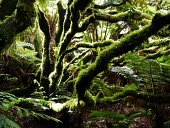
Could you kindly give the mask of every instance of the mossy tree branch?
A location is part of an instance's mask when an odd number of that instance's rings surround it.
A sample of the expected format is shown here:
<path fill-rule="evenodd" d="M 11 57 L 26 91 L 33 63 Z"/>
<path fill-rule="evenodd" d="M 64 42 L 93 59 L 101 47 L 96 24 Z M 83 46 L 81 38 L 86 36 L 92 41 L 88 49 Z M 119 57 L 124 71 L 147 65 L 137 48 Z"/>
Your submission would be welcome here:
<path fill-rule="evenodd" d="M 58 20 L 57 24 L 56 37 L 55 39 L 56 47 L 57 45 L 60 41 L 62 34 L 62 32 L 64 28 L 63 27 L 66 11 L 63 7 L 61 2 L 60 0 L 57 4 L 58 10 Z"/>
<path fill-rule="evenodd" d="M 30 0 L 29 2 L 25 0 L 18 0 L 17 8 L 16 13 L 12 15 L 8 18 L 4 20 L 4 21 L 0 23 L 0 52 L 7 46 L 12 44 L 12 41 L 14 37 L 18 34 L 23 31 L 34 23 L 36 15 L 35 2 L 37 0 Z"/>
<path fill-rule="evenodd" d="M 76 45 L 69 49 L 64 52 L 63 51 L 62 58 L 63 59 L 65 55 L 78 49 L 79 48 L 91 48 L 104 47 L 111 45 L 112 43 L 116 43 L 116 41 L 114 42 L 109 42 L 105 41 L 107 42 L 99 42 L 91 43 L 81 42 L 76 44 Z"/>
<path fill-rule="evenodd" d="M 49 87 L 50 81 L 49 83 L 48 77 L 51 71 L 50 68 L 50 60 L 49 56 L 50 52 L 49 53 L 50 40 L 51 40 L 50 36 L 50 32 L 49 32 L 50 30 L 47 19 L 45 17 L 44 13 L 40 11 L 39 12 L 39 22 L 40 28 L 44 34 L 45 35 L 45 39 L 42 45 L 42 57 L 41 61 L 42 59 L 41 68 L 40 83 L 40 85 L 43 87 L 46 94 L 44 95 L 49 96 L 50 94 L 49 89 L 50 91 Z M 45 70 L 48 69 L 50 70 Z"/>
<path fill-rule="evenodd" d="M 169 44 L 170 43 L 170 39 L 169 38 L 165 38 L 163 39 L 155 40 L 151 42 L 147 45 L 147 47 L 156 46 L 165 46 Z"/>
<path fill-rule="evenodd" d="M 104 103 L 109 102 L 114 103 L 112 102 L 117 102 L 117 100 L 120 100 L 127 97 L 127 96 L 131 96 L 135 98 L 136 99 L 142 99 L 144 101 L 154 103 L 162 104 L 167 103 L 168 103 L 169 105 L 170 101 L 169 102 L 170 95 L 164 94 L 150 94 L 142 92 L 139 92 L 135 90 L 127 90 L 123 91 L 114 95 L 111 97 L 106 97 L 98 99 L 98 101 L 96 102 L 100 103 Z"/>
<path fill-rule="evenodd" d="M 164 55 L 166 55 L 166 56 L 170 54 L 170 49 L 162 51 L 158 51 L 157 53 L 150 54 L 146 56 L 146 59 L 155 59 Z"/>
<path fill-rule="evenodd" d="M 86 55 L 89 51 L 90 50 L 87 50 L 83 52 L 79 55 L 75 57 L 63 68 L 62 72 L 62 76 L 59 82 L 59 85 L 62 81 L 63 82 L 64 75 L 66 74 L 68 69 L 71 64 L 75 63 L 75 61 Z"/>
<path fill-rule="evenodd" d="M 127 12 L 122 12 L 117 14 L 111 15 L 113 14 L 105 14 L 98 12 L 96 12 L 90 15 L 86 18 L 84 20 L 81 26 L 79 26 L 78 31 L 79 32 L 85 31 L 90 23 L 92 23 L 96 21 L 97 20 L 106 21 L 110 23 L 115 23 L 119 21 L 128 21 L 129 17 L 129 13 L 132 13 L 129 11 L 125 11 Z M 142 20 L 144 19 L 151 20 L 151 17 L 148 15 L 140 11 L 136 10 L 131 14 L 131 18 L 135 20 Z"/>
<path fill-rule="evenodd" d="M 162 27 L 168 24 L 170 24 L 170 13 L 166 14 L 168 15 L 163 15 L 159 13 L 154 16 L 154 17 L 151 24 L 144 27 L 140 30 L 137 30 L 127 35 L 118 42 L 116 43 L 114 43 L 109 47 L 101 52 L 98 57 L 97 57 L 95 62 L 91 64 L 88 68 L 83 70 L 79 73 L 78 78 L 75 84 L 75 85 L 79 100 L 86 100 L 85 95 L 86 91 L 90 86 L 93 79 L 97 74 L 105 70 L 106 69 L 108 64 L 114 57 L 119 56 L 129 51 L 134 49 L 137 45 L 138 46 L 143 43 L 146 39 L 152 35 L 156 34 Z M 108 42 L 113 42 L 112 40 L 108 40 Z"/>
<path fill-rule="evenodd" d="M 60 37 L 59 50 L 57 60 L 55 63 L 54 70 L 50 75 L 49 77 L 50 79 L 50 81 L 51 91 L 52 89 L 55 94 L 56 92 L 57 86 L 62 73 L 63 65 L 62 66 L 63 60 L 62 53 L 66 50 L 73 37 L 77 32 L 80 16 L 80 12 L 84 11 L 89 5 L 92 1 L 93 0 L 85 0 L 87 1 L 81 0 L 71 0 L 68 2 L 68 6 L 66 12 L 66 17 L 63 26 L 63 30 L 61 38 Z"/>

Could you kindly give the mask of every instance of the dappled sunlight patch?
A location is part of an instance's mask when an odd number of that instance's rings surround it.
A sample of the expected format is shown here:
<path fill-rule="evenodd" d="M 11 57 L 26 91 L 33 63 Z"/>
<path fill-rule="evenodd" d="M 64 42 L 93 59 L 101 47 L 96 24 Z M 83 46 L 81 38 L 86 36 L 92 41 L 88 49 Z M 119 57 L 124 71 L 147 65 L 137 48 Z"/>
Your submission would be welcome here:
<path fill-rule="evenodd" d="M 50 102 L 50 107 L 53 111 L 58 112 L 59 112 L 64 108 L 64 104 L 60 103 Z"/>
<path fill-rule="evenodd" d="M 60 112 L 61 111 L 65 108 L 68 108 L 70 110 L 74 110 L 76 107 L 81 106 L 85 106 L 85 103 L 82 101 L 78 101 L 78 100 L 76 97 L 75 99 L 71 99 L 64 103 L 56 103 L 52 101 L 47 101 L 49 102 L 48 106 L 49 104 L 49 108 L 56 112 Z"/>
<path fill-rule="evenodd" d="M 70 108 L 68 109 L 72 110 L 79 106 L 85 106 L 85 104 L 82 100 L 78 101 L 78 98 L 74 98 L 76 99 L 72 99 L 70 100 L 63 104 L 65 104 L 65 107 Z"/>

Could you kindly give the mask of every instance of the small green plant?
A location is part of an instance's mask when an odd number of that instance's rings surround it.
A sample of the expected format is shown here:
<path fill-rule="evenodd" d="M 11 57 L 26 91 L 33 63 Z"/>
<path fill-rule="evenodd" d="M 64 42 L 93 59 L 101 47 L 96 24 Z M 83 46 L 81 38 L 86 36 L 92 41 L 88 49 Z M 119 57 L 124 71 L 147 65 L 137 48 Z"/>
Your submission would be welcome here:
<path fill-rule="evenodd" d="M 15 120 L 17 118 L 21 120 L 22 118 L 30 116 L 36 117 L 38 119 L 51 120 L 56 122 L 60 122 L 58 119 L 54 118 L 43 113 L 45 111 L 51 109 L 51 105 L 53 102 L 48 101 L 40 99 L 26 98 L 18 98 L 10 93 L 0 92 L 0 101 L 1 99 L 0 108 L 0 117 L 1 121 L 0 124 L 0 128 L 2 125 L 2 128 L 20 128 L 16 123 L 11 120 Z M 6 113 L 9 117 L 10 119 L 3 114 Z"/>
<path fill-rule="evenodd" d="M 21 128 L 18 124 L 11 120 L 7 117 L 4 115 L 0 113 L 0 127 L 3 128 Z"/>
<path fill-rule="evenodd" d="M 116 128 L 125 127 L 123 128 L 128 128 L 128 126 L 132 123 L 133 119 L 139 117 L 144 116 L 148 116 L 148 113 L 146 111 L 142 110 L 138 111 L 139 112 L 134 112 L 127 114 L 120 113 L 107 111 L 102 111 L 104 112 L 94 110 L 88 115 L 93 118 L 97 118 L 106 120 L 107 124 L 105 124 L 113 127 Z"/>

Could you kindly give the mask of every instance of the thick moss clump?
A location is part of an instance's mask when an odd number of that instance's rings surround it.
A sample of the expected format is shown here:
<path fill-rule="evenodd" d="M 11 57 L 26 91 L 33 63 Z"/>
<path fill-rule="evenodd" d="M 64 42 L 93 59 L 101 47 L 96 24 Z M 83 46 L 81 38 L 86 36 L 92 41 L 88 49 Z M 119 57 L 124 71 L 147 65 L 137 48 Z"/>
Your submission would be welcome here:
<path fill-rule="evenodd" d="M 168 103 L 169 105 L 170 101 L 169 102 L 170 95 L 164 94 L 150 94 L 143 92 L 139 92 L 135 90 L 124 90 L 124 91 L 117 93 L 111 97 L 105 97 L 98 99 L 98 102 L 101 103 L 109 103 L 109 102 L 113 103 L 119 101 L 120 101 L 124 98 L 128 97 L 126 96 L 131 96 L 135 98 L 136 99 L 141 99 L 148 102 L 161 104 Z"/>

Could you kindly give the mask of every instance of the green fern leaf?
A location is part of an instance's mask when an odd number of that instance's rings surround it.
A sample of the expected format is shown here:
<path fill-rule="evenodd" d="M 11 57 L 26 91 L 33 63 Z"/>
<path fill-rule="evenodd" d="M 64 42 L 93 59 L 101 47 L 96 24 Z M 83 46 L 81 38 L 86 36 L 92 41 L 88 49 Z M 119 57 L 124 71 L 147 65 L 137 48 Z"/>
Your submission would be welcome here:
<path fill-rule="evenodd" d="M 5 115 L 1 114 L 0 115 L 0 128 L 21 128 L 18 124 L 6 117 Z"/>

